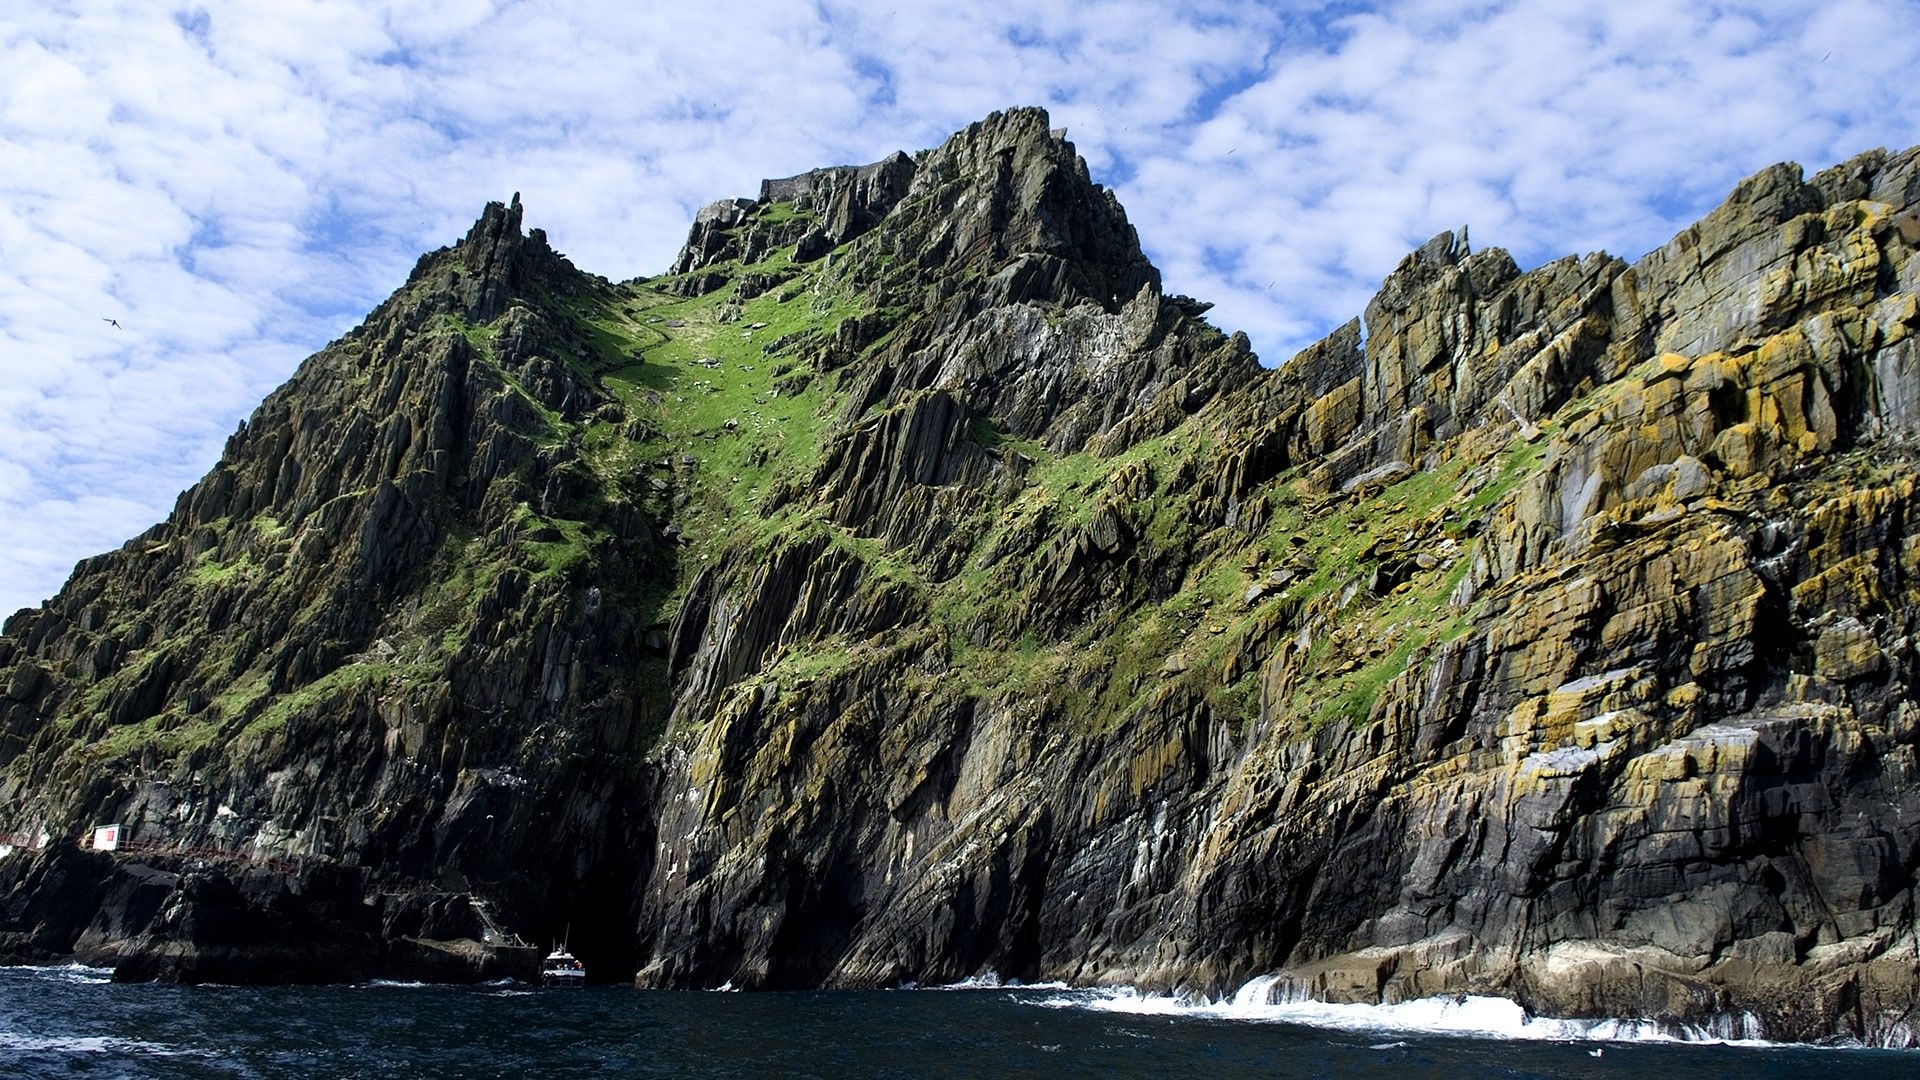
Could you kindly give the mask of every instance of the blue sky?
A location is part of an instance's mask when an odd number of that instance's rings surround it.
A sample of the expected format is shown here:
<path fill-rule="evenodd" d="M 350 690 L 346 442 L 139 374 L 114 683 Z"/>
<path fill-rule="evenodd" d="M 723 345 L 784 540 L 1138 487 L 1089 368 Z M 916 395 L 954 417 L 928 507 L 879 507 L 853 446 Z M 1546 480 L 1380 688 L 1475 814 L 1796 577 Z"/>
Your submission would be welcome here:
<path fill-rule="evenodd" d="M 1404 252 L 1438 231 L 1469 224 L 1476 246 L 1508 246 L 1523 265 L 1602 248 L 1635 258 L 1717 203 L 1739 178 L 1780 159 L 1819 169 L 1870 147 L 1920 144 L 1920 3 L 1645 2 L 1169 3 L 1104 0 L 1027 4 L 851 2 L 646 5 L 532 0 L 189 2 L 90 0 L 7 5 L 0 15 L 0 614 L 51 595 L 77 559 L 115 546 L 164 516 L 262 396 L 398 285 L 420 252 L 455 240 L 487 201 L 521 191 L 529 217 L 582 267 L 617 278 L 664 270 L 701 203 L 756 190 L 758 179 L 921 148 L 999 107 L 1044 104 L 1124 204 L 1171 289 L 1215 301 L 1214 322 L 1248 332 L 1272 364 L 1355 314 Z"/>

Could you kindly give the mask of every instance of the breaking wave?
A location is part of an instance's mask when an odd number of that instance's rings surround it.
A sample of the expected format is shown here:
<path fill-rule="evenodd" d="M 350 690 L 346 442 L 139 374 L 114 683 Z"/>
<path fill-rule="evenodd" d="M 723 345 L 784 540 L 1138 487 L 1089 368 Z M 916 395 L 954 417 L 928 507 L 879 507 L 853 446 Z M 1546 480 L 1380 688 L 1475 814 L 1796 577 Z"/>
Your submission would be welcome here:
<path fill-rule="evenodd" d="M 112 968 L 92 967 L 76 963 L 63 965 L 39 967 L 27 967 L 18 969 L 31 976 L 66 983 L 82 985 L 102 985 L 112 983 Z"/>
<path fill-rule="evenodd" d="M 1751 1047 L 1773 1047 L 1787 1045 L 1766 1040 L 1758 1019 L 1749 1013 L 1722 1017 L 1710 1025 L 1689 1025 L 1641 1018 L 1586 1020 L 1534 1016 L 1513 1000 L 1487 996 L 1445 996 L 1380 1005 L 1331 1003 L 1288 995 L 1278 975 L 1253 978 L 1230 997 L 1219 1001 L 1146 993 L 1126 988 L 1077 991 L 1033 1000 L 1032 1004 L 1057 1008 L 1079 1008 L 1106 1012 L 1293 1024 L 1363 1033 L 1445 1035 L 1493 1039 L 1575 1042 L 1636 1042 L 1707 1043 Z"/>
<path fill-rule="evenodd" d="M 1024 983 L 1017 979 L 1004 979 L 995 973 L 987 972 L 958 982 L 924 988 L 939 991 L 1012 990 L 1039 991 L 1061 991 L 1069 989 L 1068 984 L 1061 982 Z"/>

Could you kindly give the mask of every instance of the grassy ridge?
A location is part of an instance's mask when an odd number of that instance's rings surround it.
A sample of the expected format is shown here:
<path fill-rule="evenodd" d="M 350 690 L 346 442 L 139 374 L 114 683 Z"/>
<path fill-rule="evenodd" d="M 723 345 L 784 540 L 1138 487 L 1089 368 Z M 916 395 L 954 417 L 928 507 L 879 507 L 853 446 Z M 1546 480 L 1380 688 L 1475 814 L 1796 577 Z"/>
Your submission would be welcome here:
<path fill-rule="evenodd" d="M 268 738 L 291 718 L 351 694 L 437 682 L 476 628 L 478 602 L 510 567 L 549 587 L 593 580 L 611 542 L 609 509 L 635 507 L 659 529 L 672 555 L 621 592 L 639 625 L 665 624 L 700 571 L 736 553 L 824 540 L 877 585 L 908 590 L 931 616 L 923 631 L 945 646 L 949 686 L 973 696 L 1020 695 L 1093 727 L 1120 723 L 1156 696 L 1176 691 L 1204 699 L 1233 723 L 1251 720 L 1264 700 L 1299 725 L 1366 722 L 1384 688 L 1433 646 L 1465 631 L 1469 616 L 1447 604 L 1470 569 L 1470 525 L 1543 464 L 1543 441 L 1516 441 L 1492 456 L 1464 450 L 1389 484 L 1340 496 L 1315 493 L 1292 471 L 1262 486 L 1228 519 L 1206 487 L 1217 462 L 1234 451 L 1237 437 L 1200 417 L 1111 457 L 1052 453 L 1037 441 L 1014 439 L 991 417 L 975 417 L 968 435 L 1021 481 L 965 528 L 974 541 L 958 572 L 936 578 L 907 553 L 838 525 L 807 498 L 769 500 L 775 491 L 800 492 L 819 467 L 840 400 L 835 374 L 815 370 L 816 358 L 844 320 L 864 314 L 873 294 L 821 262 L 796 265 L 787 246 L 752 264 L 724 263 L 688 275 L 582 287 L 565 295 L 538 289 L 537 306 L 574 344 L 555 357 L 613 403 L 568 417 L 546 405 L 494 357 L 504 319 L 480 326 L 447 314 L 429 332 L 461 336 L 490 376 L 523 403 L 524 436 L 586 471 L 588 495 L 556 507 L 524 500 L 511 509 L 511 546 L 454 523 L 416 587 L 416 610 L 390 633 L 391 655 L 355 659 L 290 694 L 269 695 L 263 670 L 239 670 L 205 712 L 190 718 L 178 709 L 103 734 L 90 749 L 101 757 L 184 757 L 223 737 Z M 264 516 L 252 521 L 253 546 L 207 549 L 184 570 L 187 582 L 210 593 L 257 583 L 265 552 L 291 548 L 287 528 Z M 831 635 L 770 657 L 761 675 L 790 685 L 827 677 L 889 651 Z M 1262 666 L 1290 635 L 1297 642 L 1284 679 L 1264 687 Z M 753 210 L 760 224 L 789 223 L 802 214 L 786 203 Z M 644 692 L 665 702 L 664 663 L 652 657 L 639 677 L 660 684 Z M 1088 543 L 1103 530 L 1124 536 L 1120 551 L 1093 551 Z M 99 700 L 133 675 L 130 668 L 91 689 Z M 895 334 L 917 313 L 889 311 Z"/>

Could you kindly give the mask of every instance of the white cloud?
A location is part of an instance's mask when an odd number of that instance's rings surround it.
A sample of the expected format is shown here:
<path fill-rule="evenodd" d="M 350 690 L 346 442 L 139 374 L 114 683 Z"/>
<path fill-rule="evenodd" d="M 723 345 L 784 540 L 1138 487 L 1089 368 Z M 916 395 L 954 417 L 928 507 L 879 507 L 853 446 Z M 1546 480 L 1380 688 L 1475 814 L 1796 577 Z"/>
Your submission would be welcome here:
<path fill-rule="evenodd" d="M 345 329 L 402 279 L 421 251 L 456 239 L 486 200 L 521 191 L 531 218 L 582 266 L 618 278 L 663 269 L 702 202 L 753 191 L 759 178 L 925 146 L 997 107 L 1043 103 L 1120 195 L 1172 288 L 1219 302 L 1217 323 L 1248 330 L 1271 363 L 1359 311 L 1377 282 L 1414 243 L 1460 223 L 1528 263 L 1600 247 L 1635 256 L 1717 201 L 1738 177 L 1780 158 L 1820 167 L 1871 145 L 1920 142 L 1914 3 L 1494 3 L 1435 0 L 1389 5 L 1144 2 L 913 5 L 855 0 L 701 6 L 470 0 L 424 5 L 338 0 L 186 2 L 174 10 L 136 0 L 0 12 L 0 611 L 39 600 L 59 586 L 72 562 L 144 529 L 213 461 L 228 431 L 307 354 Z"/>
<path fill-rule="evenodd" d="M 1898 74 L 1920 55 L 1920 46 L 1885 32 L 1920 15 L 1912 5 L 1713 4 L 1681 3 L 1406 5 L 1334 19 L 1330 39 L 1282 45 L 1261 78 L 1192 130 L 1184 152 L 1164 156 L 1123 191 L 1146 235 L 1174 238 L 1159 253 L 1169 279 L 1221 300 L 1215 321 L 1248 327 L 1276 360 L 1342 310 L 1356 311 L 1380 276 L 1412 245 L 1441 230 L 1469 223 L 1476 244 L 1508 246 L 1524 264 L 1602 247 L 1635 257 L 1717 202 L 1738 178 L 1776 160 L 1797 159 L 1815 169 L 1877 144 L 1903 146 L 1920 140 L 1920 86 Z M 1236 246 L 1249 257 L 1224 269 L 1202 246 L 1219 242 L 1209 223 L 1237 205 Z M 1196 184 L 1195 166 L 1220 159 L 1222 144 L 1237 147 L 1240 162 Z"/>

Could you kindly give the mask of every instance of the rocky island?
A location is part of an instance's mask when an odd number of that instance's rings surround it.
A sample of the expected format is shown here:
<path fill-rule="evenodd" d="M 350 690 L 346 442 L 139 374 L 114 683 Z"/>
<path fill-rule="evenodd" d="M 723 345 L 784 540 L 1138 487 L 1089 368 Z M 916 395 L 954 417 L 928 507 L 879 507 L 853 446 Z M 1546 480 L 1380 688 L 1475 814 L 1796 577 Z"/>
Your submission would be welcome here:
<path fill-rule="evenodd" d="M 1920 586 L 1920 150 L 1870 152 L 1812 177 L 1780 164 L 1743 181 L 1720 208 L 1635 264 L 1597 253 L 1522 270 L 1506 252 L 1443 233 L 1405 258 L 1359 317 L 1275 368 L 1204 319 L 1208 304 L 1164 292 L 1121 208 L 1038 109 L 995 114 L 930 151 L 780 180 L 702 211 L 668 275 L 617 284 L 573 267 L 512 204 L 491 204 L 460 244 L 425 255 L 400 290 L 267 398 L 163 523 L 78 567 L 59 596 L 6 620 L 0 662 L 0 957 L 115 964 L 120 977 L 233 982 L 492 977 L 504 926 L 540 944 L 565 932 L 593 975 L 653 987 L 865 987 L 998 975 L 1223 994 L 1259 975 L 1273 993 L 1357 1002 L 1496 993 L 1548 1016 L 1640 1016 L 1776 1038 L 1916 1042 L 1920 710 L 1914 637 Z M 116 852 L 75 843 L 110 821 L 131 840 Z"/>

